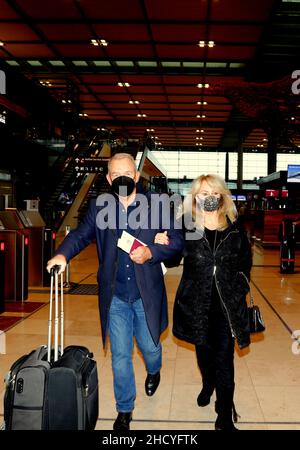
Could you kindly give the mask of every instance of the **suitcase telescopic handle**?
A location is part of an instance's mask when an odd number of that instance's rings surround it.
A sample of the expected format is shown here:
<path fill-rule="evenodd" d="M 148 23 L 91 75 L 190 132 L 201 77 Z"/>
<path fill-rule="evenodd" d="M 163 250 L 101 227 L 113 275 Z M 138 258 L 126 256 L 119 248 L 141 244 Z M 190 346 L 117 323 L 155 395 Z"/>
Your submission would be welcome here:
<path fill-rule="evenodd" d="M 61 266 L 56 265 L 51 268 L 50 273 L 51 278 L 50 281 L 50 300 L 49 311 L 48 334 L 48 338 L 47 359 L 49 363 L 51 359 L 52 318 L 53 296 L 53 288 L 54 286 L 55 296 L 54 302 L 55 304 L 54 329 L 54 361 L 57 361 L 58 357 L 58 330 L 59 318 L 58 309 L 59 297 L 58 293 L 59 289 L 58 282 L 58 273 Z M 63 273 L 61 273 L 60 305 L 61 306 L 60 313 L 60 327 L 61 349 L 61 354 L 63 353 L 64 343 L 64 318 L 63 295 Z"/>

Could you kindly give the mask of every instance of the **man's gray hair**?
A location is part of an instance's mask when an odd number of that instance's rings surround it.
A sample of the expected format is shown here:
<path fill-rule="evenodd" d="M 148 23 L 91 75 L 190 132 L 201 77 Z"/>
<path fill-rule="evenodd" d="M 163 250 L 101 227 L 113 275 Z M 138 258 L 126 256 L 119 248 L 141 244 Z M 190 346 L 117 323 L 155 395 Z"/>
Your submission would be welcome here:
<path fill-rule="evenodd" d="M 117 153 L 113 156 L 112 156 L 108 162 L 108 172 L 110 171 L 111 163 L 116 160 L 125 159 L 125 158 L 130 160 L 134 166 L 135 168 L 135 170 L 137 170 L 135 161 L 132 155 L 128 153 Z"/>

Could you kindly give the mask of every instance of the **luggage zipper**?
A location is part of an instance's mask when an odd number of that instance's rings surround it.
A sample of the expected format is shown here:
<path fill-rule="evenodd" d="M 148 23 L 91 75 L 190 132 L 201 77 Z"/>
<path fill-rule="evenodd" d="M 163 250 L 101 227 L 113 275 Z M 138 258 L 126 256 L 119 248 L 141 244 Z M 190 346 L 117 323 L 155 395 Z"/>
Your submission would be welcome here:
<path fill-rule="evenodd" d="M 91 370 L 83 370 L 82 373 L 82 379 L 83 383 L 81 383 L 85 386 L 83 388 L 84 390 L 84 394 L 86 398 L 88 395 L 89 385 L 87 384 L 87 380 L 89 375 L 92 371 L 94 368 L 94 364 L 91 369 Z M 92 360 L 89 355 L 86 355 L 86 358 L 84 362 L 86 364 L 86 368 L 88 369 L 88 361 L 86 360 Z"/>

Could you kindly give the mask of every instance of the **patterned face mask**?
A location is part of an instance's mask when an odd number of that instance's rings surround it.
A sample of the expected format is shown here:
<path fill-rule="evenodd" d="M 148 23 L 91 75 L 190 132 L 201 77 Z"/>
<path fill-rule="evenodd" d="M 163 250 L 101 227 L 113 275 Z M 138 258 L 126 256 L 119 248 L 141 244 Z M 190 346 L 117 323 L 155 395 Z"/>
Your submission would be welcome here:
<path fill-rule="evenodd" d="M 219 208 L 221 200 L 221 198 L 219 198 L 213 195 L 209 195 L 211 196 L 208 196 L 204 199 L 197 197 L 196 196 L 196 201 L 197 205 L 201 210 L 208 211 L 210 212 L 215 211 Z"/>

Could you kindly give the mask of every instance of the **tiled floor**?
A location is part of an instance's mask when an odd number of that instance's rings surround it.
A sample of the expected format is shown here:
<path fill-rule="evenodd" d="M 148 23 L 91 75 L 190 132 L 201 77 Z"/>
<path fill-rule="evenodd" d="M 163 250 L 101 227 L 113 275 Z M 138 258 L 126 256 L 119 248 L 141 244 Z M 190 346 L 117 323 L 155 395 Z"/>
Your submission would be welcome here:
<path fill-rule="evenodd" d="M 263 335 L 253 337 L 251 348 L 243 351 L 236 350 L 235 357 L 236 386 L 235 401 L 240 418 L 238 428 L 242 430 L 274 430 L 285 429 L 300 430 L 300 346 L 298 354 L 292 352 L 291 330 L 300 330 L 300 269 L 293 275 L 280 275 L 278 268 L 278 250 L 254 248 L 254 266 L 252 272 L 252 286 L 255 302 L 260 306 L 268 329 Z M 161 383 L 155 396 L 148 398 L 144 392 L 144 381 L 146 374 L 142 359 L 135 348 L 134 361 L 137 386 L 137 397 L 131 429 L 213 430 L 215 421 L 214 402 L 204 408 L 199 408 L 195 402 L 201 386 L 200 375 L 197 367 L 193 346 L 180 342 L 173 337 L 170 328 L 163 334 L 163 363 Z M 101 345 L 97 300 L 97 296 L 65 295 L 65 345 L 76 344 L 85 345 L 93 351 L 98 363 L 100 390 L 100 415 L 96 429 L 112 429 L 112 423 L 116 416 L 112 384 L 111 361 L 109 347 L 105 353 Z M 15 359 L 39 345 L 47 342 L 48 289 L 38 289 L 45 292 L 30 292 L 29 301 L 44 301 L 45 306 L 9 330 L 2 338 L 0 350 L 5 350 L 5 354 L 0 355 L 0 379 L 2 379 Z M 95 248 L 91 245 L 71 262 L 71 281 L 96 284 L 97 259 Z M 172 317 L 172 309 L 174 297 L 180 278 L 181 268 L 170 269 L 165 277 L 168 293 L 170 321 Z M 1 387 L 0 421 L 2 421 L 3 407 L 4 383 Z"/>

